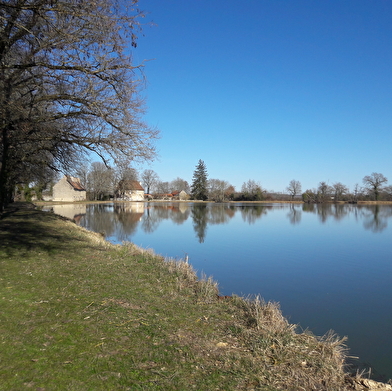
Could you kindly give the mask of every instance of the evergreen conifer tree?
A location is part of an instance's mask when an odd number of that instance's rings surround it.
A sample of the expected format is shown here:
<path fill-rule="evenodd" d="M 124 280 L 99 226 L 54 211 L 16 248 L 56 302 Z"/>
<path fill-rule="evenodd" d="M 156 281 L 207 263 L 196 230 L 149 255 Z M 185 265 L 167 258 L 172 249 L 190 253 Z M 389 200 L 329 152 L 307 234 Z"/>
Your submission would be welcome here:
<path fill-rule="evenodd" d="M 205 201 L 208 197 L 207 182 L 207 170 L 204 161 L 200 160 L 197 165 L 193 175 L 193 181 L 191 187 L 191 195 L 193 199 L 201 200 Z"/>

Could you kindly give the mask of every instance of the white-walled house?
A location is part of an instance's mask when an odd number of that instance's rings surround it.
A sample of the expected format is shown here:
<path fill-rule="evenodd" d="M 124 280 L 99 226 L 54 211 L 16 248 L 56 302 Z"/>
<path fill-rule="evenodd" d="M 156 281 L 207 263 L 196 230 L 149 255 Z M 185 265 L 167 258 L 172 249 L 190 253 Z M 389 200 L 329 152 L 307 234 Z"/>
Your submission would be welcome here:
<path fill-rule="evenodd" d="M 178 198 L 179 196 L 179 200 L 187 200 L 191 197 L 183 190 L 179 193 Z"/>
<path fill-rule="evenodd" d="M 58 181 L 53 187 L 53 201 L 64 201 L 68 202 L 81 201 L 86 200 L 86 190 L 82 185 L 79 178 L 73 177 L 66 175 Z"/>
<path fill-rule="evenodd" d="M 119 200 L 130 201 L 144 201 L 144 189 L 138 181 L 132 180 L 121 180 L 118 185 L 115 192 L 115 198 Z"/>

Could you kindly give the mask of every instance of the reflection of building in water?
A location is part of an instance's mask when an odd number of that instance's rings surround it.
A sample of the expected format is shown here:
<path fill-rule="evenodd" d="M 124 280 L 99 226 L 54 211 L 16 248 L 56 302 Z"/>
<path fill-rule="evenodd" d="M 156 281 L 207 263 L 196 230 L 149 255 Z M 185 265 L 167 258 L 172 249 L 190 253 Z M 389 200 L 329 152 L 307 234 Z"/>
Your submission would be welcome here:
<path fill-rule="evenodd" d="M 70 219 L 74 220 L 78 222 L 82 216 L 86 214 L 86 205 L 84 204 L 65 204 L 63 205 L 53 205 L 53 211 L 54 213 Z"/>
<path fill-rule="evenodd" d="M 121 230 L 124 237 L 128 236 L 132 234 L 136 231 L 138 225 L 142 219 L 144 214 L 144 203 L 136 202 L 129 203 L 114 204 L 114 210 L 117 220 L 121 225 Z"/>
<path fill-rule="evenodd" d="M 143 214 L 144 212 L 144 203 L 136 202 L 129 202 L 131 203 L 123 204 L 121 208 L 122 212 L 139 213 Z"/>
<path fill-rule="evenodd" d="M 178 207 L 181 213 L 184 213 L 189 210 L 189 204 L 187 203 L 180 203 Z"/>

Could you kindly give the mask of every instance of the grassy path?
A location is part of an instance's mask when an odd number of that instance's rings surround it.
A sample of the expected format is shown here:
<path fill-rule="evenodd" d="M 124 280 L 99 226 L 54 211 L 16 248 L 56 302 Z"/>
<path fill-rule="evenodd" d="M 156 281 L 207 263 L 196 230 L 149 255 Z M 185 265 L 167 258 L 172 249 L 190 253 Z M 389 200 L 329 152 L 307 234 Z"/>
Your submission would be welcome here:
<path fill-rule="evenodd" d="M 0 222 L 0 390 L 7 390 L 229 390 L 348 390 L 342 365 L 344 357 L 340 340 L 333 336 L 318 338 L 295 330 L 283 317 L 277 305 L 260 301 L 219 297 L 216 285 L 209 279 L 197 280 L 192 268 L 185 263 L 166 260 L 130 245 L 116 246 L 107 243 L 99 235 L 91 233 L 55 215 L 38 211 L 26 204 L 15 204 L 4 214 Z"/>

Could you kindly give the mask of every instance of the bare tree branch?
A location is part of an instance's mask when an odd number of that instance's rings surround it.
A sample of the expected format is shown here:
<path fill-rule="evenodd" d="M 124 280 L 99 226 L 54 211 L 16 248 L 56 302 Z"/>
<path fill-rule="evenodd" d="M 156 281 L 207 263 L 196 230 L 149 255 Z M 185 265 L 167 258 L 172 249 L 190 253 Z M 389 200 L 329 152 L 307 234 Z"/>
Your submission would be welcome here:
<path fill-rule="evenodd" d="M 144 123 L 141 118 L 144 113 L 144 101 L 139 97 L 144 78 L 142 72 L 143 64 L 134 64 L 126 49 L 127 41 L 136 48 L 137 37 L 141 30 L 140 19 L 145 16 L 137 7 L 138 0 L 2 0 L 0 6 L 0 207 L 9 199 L 15 183 L 25 180 L 28 172 L 19 166 L 21 162 L 29 163 L 29 167 L 45 165 L 61 170 L 65 169 L 77 161 L 83 153 L 96 153 L 106 164 L 111 160 L 115 162 L 125 159 L 142 161 L 153 159 L 156 153 L 154 144 L 159 132 Z"/>

